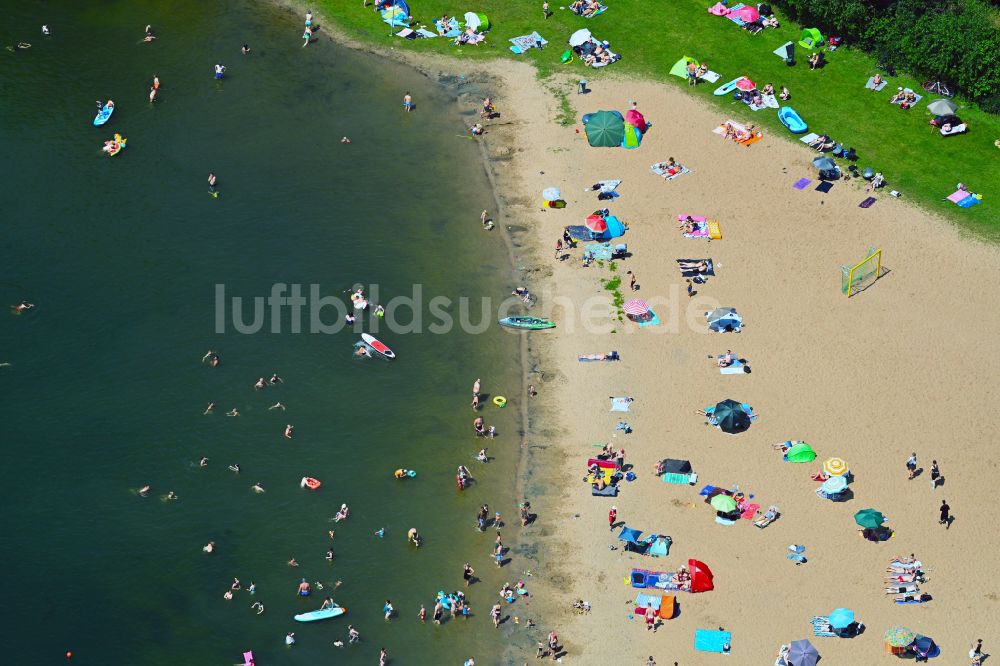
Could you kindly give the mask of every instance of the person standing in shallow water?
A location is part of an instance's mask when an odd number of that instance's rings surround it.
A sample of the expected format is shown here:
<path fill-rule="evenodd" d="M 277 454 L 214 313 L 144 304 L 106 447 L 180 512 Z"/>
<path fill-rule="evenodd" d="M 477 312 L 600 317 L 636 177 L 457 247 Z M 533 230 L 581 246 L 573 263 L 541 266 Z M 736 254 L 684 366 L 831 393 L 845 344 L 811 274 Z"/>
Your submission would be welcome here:
<path fill-rule="evenodd" d="M 410 112 L 413 108 L 412 97 L 409 92 L 406 92 L 403 98 L 403 105 L 406 112 Z"/>

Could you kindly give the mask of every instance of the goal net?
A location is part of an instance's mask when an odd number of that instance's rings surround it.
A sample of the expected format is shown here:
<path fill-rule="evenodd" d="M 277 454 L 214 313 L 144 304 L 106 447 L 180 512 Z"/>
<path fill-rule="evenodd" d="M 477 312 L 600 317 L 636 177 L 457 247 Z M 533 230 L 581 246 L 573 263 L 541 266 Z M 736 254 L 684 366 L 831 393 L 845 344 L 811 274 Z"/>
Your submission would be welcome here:
<path fill-rule="evenodd" d="M 882 253 L 881 249 L 870 247 L 865 259 L 853 266 L 842 266 L 842 292 L 849 297 L 867 288 L 882 275 L 882 268 L 881 263 Z"/>

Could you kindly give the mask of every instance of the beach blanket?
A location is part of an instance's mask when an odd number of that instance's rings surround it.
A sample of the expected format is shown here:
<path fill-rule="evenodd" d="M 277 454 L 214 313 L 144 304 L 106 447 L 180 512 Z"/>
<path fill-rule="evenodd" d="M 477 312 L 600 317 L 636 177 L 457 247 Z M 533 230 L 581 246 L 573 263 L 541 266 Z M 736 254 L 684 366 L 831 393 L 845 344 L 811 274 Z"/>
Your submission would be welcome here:
<path fill-rule="evenodd" d="M 835 636 L 830 625 L 829 617 L 823 616 L 818 616 L 811 618 L 810 622 L 813 627 L 814 635 L 821 637 L 833 637 Z"/>
<path fill-rule="evenodd" d="M 533 48 L 540 48 L 549 42 L 540 36 L 538 32 L 534 32 L 530 34 L 513 38 L 509 40 L 513 45 L 510 50 L 517 54 L 523 53 Z"/>
<path fill-rule="evenodd" d="M 977 195 L 965 190 L 957 190 L 946 198 L 960 207 L 967 208 L 980 203 L 982 199 Z"/>
<path fill-rule="evenodd" d="M 459 46 L 464 45 L 476 45 L 485 41 L 486 37 L 484 33 L 471 33 L 468 30 L 454 39 L 453 45 Z M 464 42 L 459 41 L 462 37 L 466 38 Z"/>
<path fill-rule="evenodd" d="M 729 653 L 730 649 L 732 636 L 731 632 L 699 629 L 697 629 L 695 635 L 694 646 L 696 650 L 701 651 L 721 653 Z"/>
<path fill-rule="evenodd" d="M 592 496 L 607 497 L 616 497 L 618 494 L 618 485 L 608 485 L 603 490 L 599 490 L 595 487 L 591 487 Z"/>
<path fill-rule="evenodd" d="M 667 169 L 662 167 L 662 163 L 659 163 L 651 165 L 650 169 L 654 174 L 662 176 L 665 180 L 672 180 L 679 176 L 690 172 L 690 170 L 685 167 L 679 165 Z"/>
<path fill-rule="evenodd" d="M 700 276 L 704 277 L 711 276 L 715 276 L 713 259 L 710 258 L 706 259 L 676 259 L 677 263 L 696 262 L 694 263 L 704 261 L 708 264 L 706 272 L 699 272 L 693 269 L 681 269 L 681 275 L 684 277 L 695 277 Z"/>
<path fill-rule="evenodd" d="M 410 19 L 402 10 L 394 6 L 381 12 L 382 20 L 391 26 L 405 27 L 409 25 Z"/>
<path fill-rule="evenodd" d="M 738 375 L 747 374 L 746 368 L 746 364 L 737 359 L 734 359 L 733 363 L 728 366 L 721 367 L 719 368 L 720 374 L 727 375 Z"/>
<path fill-rule="evenodd" d="M 408 39 L 429 38 L 439 37 L 439 35 L 422 27 L 415 30 L 410 28 L 405 28 L 398 33 L 396 33 L 397 36 Z"/>
<path fill-rule="evenodd" d="M 887 81 L 883 80 L 878 86 L 873 88 L 874 76 L 868 78 L 865 88 L 870 89 L 874 89 L 875 91 L 879 91 L 883 89 L 888 83 Z"/>
<path fill-rule="evenodd" d="M 787 56 L 787 47 L 794 44 L 790 41 L 780 46 L 772 52 L 774 55 L 778 56 L 784 60 Z"/>
<path fill-rule="evenodd" d="M 717 515 L 715 519 L 715 523 L 727 526 L 731 526 L 736 524 L 736 521 L 731 519 L 726 518 Z"/>
<path fill-rule="evenodd" d="M 442 20 L 438 19 L 434 21 L 434 22 L 438 35 L 446 37 L 458 37 L 462 32 L 461 28 L 463 24 L 454 19 L 449 22 L 449 26 L 452 26 L 446 31 Z"/>
<path fill-rule="evenodd" d="M 804 136 L 800 138 L 800 141 L 806 144 L 810 143 L 818 138 L 819 138 L 819 134 L 815 133 L 809 133 Z"/>
<path fill-rule="evenodd" d="M 834 184 L 828 181 L 825 181 L 818 184 L 815 190 L 822 193 L 828 193 L 832 188 Z"/>
<path fill-rule="evenodd" d="M 877 200 L 873 197 L 868 197 L 859 204 L 859 208 L 864 208 L 866 209 L 871 207 Z"/>
<path fill-rule="evenodd" d="M 618 411 L 622 412 L 626 412 L 630 411 L 630 406 L 633 401 L 633 398 L 627 397 L 611 397 L 611 406 L 610 411 L 614 412 Z"/>
<path fill-rule="evenodd" d="M 910 108 L 915 107 L 921 100 L 924 96 L 915 93 L 915 101 L 910 104 Z M 914 92 L 911 88 L 904 88 L 903 92 L 910 93 Z M 890 100 L 890 103 L 897 105 L 901 104 L 901 100 L 894 101 Z"/>
<path fill-rule="evenodd" d="M 566 228 L 566 230 L 574 241 L 593 241 L 594 237 L 591 231 L 585 225 L 571 225 Z"/>
<path fill-rule="evenodd" d="M 751 503 L 746 505 L 741 514 L 741 518 L 748 520 L 752 520 L 755 518 L 756 514 L 760 508 L 760 504 Z"/>
<path fill-rule="evenodd" d="M 593 18 L 607 11 L 608 7 L 604 5 L 599 4 L 599 6 L 597 10 L 591 14 L 582 16 L 587 19 Z"/>
<path fill-rule="evenodd" d="M 734 14 L 735 11 L 746 6 L 746 5 L 741 3 L 731 7 L 729 12 L 725 17 L 737 24 L 738 26 L 742 27 L 747 23 L 739 17 Z"/>
<path fill-rule="evenodd" d="M 655 326 L 660 324 L 660 321 L 656 313 L 650 308 L 649 313 L 651 315 L 651 319 L 637 322 L 639 326 Z"/>
<path fill-rule="evenodd" d="M 616 361 L 621 359 L 617 351 L 613 351 L 607 354 L 595 354 L 578 356 L 578 360 L 582 362 Z M 602 356 L 605 358 L 598 358 Z"/>
<path fill-rule="evenodd" d="M 639 593 L 635 600 L 636 613 L 639 614 L 639 611 L 651 607 L 655 611 L 659 609 L 662 602 L 662 595 L 654 595 Z"/>
<path fill-rule="evenodd" d="M 685 233 L 684 236 L 690 238 L 709 238 L 709 233 L 707 221 L 707 217 L 694 215 L 678 214 L 677 218 L 679 222 L 684 222 L 689 216 L 696 224 L 695 232 Z"/>
<path fill-rule="evenodd" d="M 681 485 L 690 485 L 696 482 L 696 474 L 665 473 L 662 477 L 662 480 L 667 483 Z"/>

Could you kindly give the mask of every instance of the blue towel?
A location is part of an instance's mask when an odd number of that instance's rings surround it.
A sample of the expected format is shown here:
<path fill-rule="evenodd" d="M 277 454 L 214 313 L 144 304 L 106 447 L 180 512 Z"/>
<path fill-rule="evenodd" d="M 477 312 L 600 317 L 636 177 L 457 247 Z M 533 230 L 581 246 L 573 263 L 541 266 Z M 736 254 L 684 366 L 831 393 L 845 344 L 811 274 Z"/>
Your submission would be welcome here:
<path fill-rule="evenodd" d="M 532 48 L 536 48 L 540 42 L 543 46 L 549 42 L 540 36 L 538 32 L 534 32 L 530 34 L 513 38 L 509 40 L 518 50 L 514 53 L 522 53 Z"/>
<path fill-rule="evenodd" d="M 615 411 L 628 412 L 631 404 L 631 399 L 627 397 L 613 397 L 611 400 L 611 407 L 610 411 Z"/>
<path fill-rule="evenodd" d="M 725 647 L 731 645 L 731 632 L 696 629 L 694 645 L 696 650 L 710 652 L 725 653 L 729 651 Z"/>
<path fill-rule="evenodd" d="M 711 485 L 707 485 L 699 492 L 699 496 L 706 496 L 710 495 L 712 491 L 716 490 L 716 487 Z"/>
<path fill-rule="evenodd" d="M 450 25 L 455 25 L 460 26 L 453 28 L 442 35 L 448 37 L 458 37 L 461 33 L 461 23 L 453 20 Z M 443 28 L 442 20 L 438 19 L 434 23 L 440 36 Z"/>

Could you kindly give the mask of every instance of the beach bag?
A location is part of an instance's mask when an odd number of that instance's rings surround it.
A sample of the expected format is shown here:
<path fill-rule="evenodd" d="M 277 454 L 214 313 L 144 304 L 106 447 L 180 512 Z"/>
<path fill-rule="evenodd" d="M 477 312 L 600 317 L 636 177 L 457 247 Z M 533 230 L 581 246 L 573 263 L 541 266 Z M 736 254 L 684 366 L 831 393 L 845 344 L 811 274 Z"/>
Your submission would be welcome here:
<path fill-rule="evenodd" d="M 572 60 L 572 50 L 567 50 L 561 54 L 560 58 L 561 64 L 566 64 Z"/>

